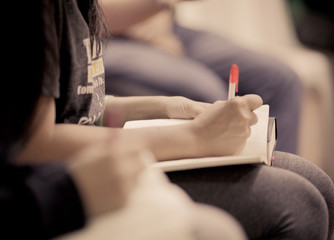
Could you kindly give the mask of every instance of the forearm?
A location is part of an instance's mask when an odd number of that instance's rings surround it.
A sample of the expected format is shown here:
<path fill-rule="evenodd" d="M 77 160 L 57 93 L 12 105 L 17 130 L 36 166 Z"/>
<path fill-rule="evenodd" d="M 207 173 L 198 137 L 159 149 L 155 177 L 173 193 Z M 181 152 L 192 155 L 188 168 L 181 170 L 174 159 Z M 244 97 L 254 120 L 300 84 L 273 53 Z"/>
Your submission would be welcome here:
<path fill-rule="evenodd" d="M 55 105 L 53 99 L 41 98 L 39 110 L 36 115 L 36 128 L 34 133 L 18 157 L 18 162 L 22 164 L 31 163 L 38 163 L 53 160 L 65 160 L 74 153 L 90 145 L 100 141 L 107 141 L 112 138 L 121 139 L 124 147 L 129 144 L 153 151 L 157 157 L 163 159 L 170 158 L 179 154 L 178 146 L 168 147 L 175 143 L 175 135 L 180 142 L 179 136 L 188 136 L 188 130 L 177 130 L 169 131 L 157 129 L 150 129 L 131 131 L 124 131 L 120 129 L 109 127 L 118 127 L 128 120 L 158 118 L 193 118 L 207 106 L 181 97 L 132 97 L 126 98 L 116 97 L 112 97 L 108 101 L 104 118 L 108 124 L 107 127 L 86 126 L 74 124 L 55 124 Z M 122 114 L 122 123 L 113 125 L 109 123 L 120 116 Z M 185 139 L 183 144 L 188 145 L 189 140 Z M 158 137 L 157 132 L 162 135 Z M 165 143 L 163 141 L 170 141 Z M 169 154 L 164 153 L 168 151 Z"/>
<path fill-rule="evenodd" d="M 30 163 L 43 163 L 47 161 L 63 161 L 65 160 L 74 153 L 94 143 L 110 137 L 111 135 L 111 129 L 102 128 L 93 126 L 88 126 L 73 124 L 55 124 L 54 127 L 53 134 L 43 138 L 33 139 L 27 145 L 23 151 L 20 155 L 19 159 L 19 163 L 23 164 Z"/>
<path fill-rule="evenodd" d="M 108 28 L 114 33 L 121 32 L 129 27 L 142 21 L 163 10 L 170 9 L 174 7 L 174 5 L 181 1 L 190 1 L 188 0 L 99 0 L 101 6 L 103 10 L 105 16 L 108 23 Z"/>
<path fill-rule="evenodd" d="M 103 125 L 109 127 L 122 127 L 126 121 L 148 119 L 166 118 L 187 119 L 192 119 L 212 105 L 213 104 L 193 101 L 181 96 L 174 96 L 170 97 L 162 96 L 129 97 L 116 97 L 108 96 L 106 103 L 106 108 L 103 119 Z"/>
<path fill-rule="evenodd" d="M 135 97 L 118 97 L 108 96 L 106 99 L 106 110 L 104 116 L 103 125 L 107 125 L 109 127 L 122 127 L 126 121 L 135 120 L 147 119 L 162 118 L 168 118 L 167 110 L 166 110 L 168 103 L 167 99 L 176 98 L 174 97 L 155 96 Z M 110 123 L 111 117 L 117 122 Z"/>
<path fill-rule="evenodd" d="M 157 2 L 156 0 L 100 0 L 100 4 L 104 12 L 109 27 L 111 31 L 116 32 L 120 31 L 153 15 L 160 11 L 162 8 Z"/>
<path fill-rule="evenodd" d="M 160 161 L 171 159 L 175 159 L 197 157 L 203 156 L 203 153 L 200 152 L 198 146 L 199 142 L 196 136 L 189 126 L 189 124 L 184 124 L 180 125 L 159 127 L 154 127 L 134 129 L 126 129 L 122 130 L 122 139 L 124 143 L 129 145 L 142 147 L 151 151 L 157 160 Z"/>
<path fill-rule="evenodd" d="M 48 154 L 52 153 L 57 159 L 62 159 L 66 158 L 75 152 L 92 144 L 105 139 L 107 142 L 110 138 L 110 145 L 117 141 L 118 145 L 117 146 L 124 149 L 129 148 L 146 149 L 152 152 L 157 160 L 162 160 L 189 157 L 199 156 L 197 145 L 196 138 L 191 129 L 187 126 L 154 127 L 138 129 L 128 129 L 72 125 L 65 125 L 61 126 L 58 126 L 55 143 L 49 149 Z"/>
<path fill-rule="evenodd" d="M 163 160 L 176 158 L 191 157 L 198 155 L 195 138 L 190 130 L 184 126 L 154 127 L 139 129 L 132 129 L 112 128 L 89 126 L 85 126 L 69 124 L 56 125 L 53 138 L 29 146 L 22 155 L 20 161 L 22 163 L 41 163 L 52 160 L 56 160 L 63 161 L 67 159 L 75 153 L 97 142 L 105 140 L 106 141 L 110 140 L 111 146 L 115 140 L 119 142 L 118 147 L 145 149 L 151 151 L 158 160 Z"/>

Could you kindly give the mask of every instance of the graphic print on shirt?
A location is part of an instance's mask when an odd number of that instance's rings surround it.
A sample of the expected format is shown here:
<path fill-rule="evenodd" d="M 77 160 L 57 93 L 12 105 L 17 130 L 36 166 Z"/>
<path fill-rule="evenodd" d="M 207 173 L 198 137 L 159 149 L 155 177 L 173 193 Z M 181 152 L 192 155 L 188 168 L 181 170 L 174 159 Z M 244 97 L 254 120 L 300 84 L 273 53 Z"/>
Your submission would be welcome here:
<path fill-rule="evenodd" d="M 102 55 L 102 48 L 99 54 L 97 54 L 96 49 L 96 41 L 94 41 L 94 45 L 91 49 L 91 42 L 89 38 L 83 39 L 83 43 L 86 49 L 87 57 L 87 85 L 77 85 L 77 96 L 89 94 L 92 95 L 92 101 L 89 112 L 89 116 L 84 116 L 79 119 L 79 124 L 94 124 L 98 120 L 101 115 L 104 108 L 105 83 L 104 68 Z"/>

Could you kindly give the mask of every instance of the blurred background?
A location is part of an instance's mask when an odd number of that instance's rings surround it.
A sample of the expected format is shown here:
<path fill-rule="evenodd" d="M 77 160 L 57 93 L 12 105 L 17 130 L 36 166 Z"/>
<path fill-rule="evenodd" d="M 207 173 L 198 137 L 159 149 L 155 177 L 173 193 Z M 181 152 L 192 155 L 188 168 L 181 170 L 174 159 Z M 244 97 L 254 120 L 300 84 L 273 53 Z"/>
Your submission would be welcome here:
<path fill-rule="evenodd" d="M 333 86 L 334 80 L 334 43 L 333 8 L 329 6 L 332 1 L 320 0 L 258 0 L 246 1 L 224 0 L 199 0 L 180 3 L 177 7 L 176 14 L 177 19 L 182 25 L 194 28 L 206 30 L 221 34 L 247 48 L 268 54 L 276 57 L 291 67 L 300 78 L 304 86 L 304 101 L 302 112 L 302 117 L 300 122 L 298 154 L 313 162 L 327 172 L 333 181 L 334 178 L 334 90 Z"/>

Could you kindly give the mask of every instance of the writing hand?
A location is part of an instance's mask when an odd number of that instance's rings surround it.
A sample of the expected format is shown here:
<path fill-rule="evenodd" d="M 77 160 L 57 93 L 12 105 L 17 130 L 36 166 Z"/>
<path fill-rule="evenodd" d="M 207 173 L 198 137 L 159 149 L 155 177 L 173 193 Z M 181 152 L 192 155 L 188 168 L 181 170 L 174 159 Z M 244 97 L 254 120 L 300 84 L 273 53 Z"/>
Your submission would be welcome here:
<path fill-rule="evenodd" d="M 204 156 L 232 155 L 238 153 L 243 147 L 247 139 L 250 135 L 250 127 L 257 122 L 257 118 L 253 110 L 254 110 L 262 105 L 262 99 L 256 95 L 247 95 L 242 97 L 236 97 L 228 101 L 218 101 L 204 111 L 190 123 L 194 135 L 197 140 L 199 155 Z"/>

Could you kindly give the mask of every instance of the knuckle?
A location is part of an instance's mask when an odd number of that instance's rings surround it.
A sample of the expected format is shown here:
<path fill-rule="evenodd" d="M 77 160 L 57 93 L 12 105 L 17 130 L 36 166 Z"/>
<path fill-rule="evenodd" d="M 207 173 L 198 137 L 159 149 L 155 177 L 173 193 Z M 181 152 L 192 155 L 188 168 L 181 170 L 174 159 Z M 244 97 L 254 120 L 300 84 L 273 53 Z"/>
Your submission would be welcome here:
<path fill-rule="evenodd" d="M 229 103 L 232 108 L 233 109 L 239 111 L 242 109 L 244 109 L 247 105 L 242 99 L 238 98 L 234 98 L 230 100 Z"/>
<path fill-rule="evenodd" d="M 245 114 L 241 117 L 243 117 L 243 122 L 246 126 L 250 126 L 252 124 L 250 124 L 252 120 L 251 116 L 247 114 L 248 115 Z"/>
<path fill-rule="evenodd" d="M 243 98 L 239 97 L 235 97 L 236 98 L 232 98 L 230 101 L 230 102 L 235 104 L 239 106 L 241 106 L 245 105 L 245 102 Z"/>
<path fill-rule="evenodd" d="M 216 106 L 221 106 L 225 104 L 224 101 L 220 100 L 218 100 L 214 102 L 213 105 Z"/>
<path fill-rule="evenodd" d="M 253 121 L 251 116 L 248 114 L 247 114 L 240 112 L 238 116 L 238 123 L 241 127 L 242 129 L 244 128 L 248 128 L 252 125 L 252 121 Z"/>

